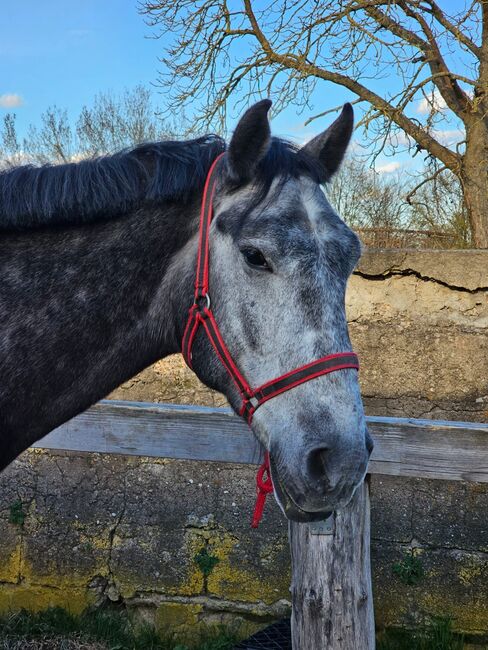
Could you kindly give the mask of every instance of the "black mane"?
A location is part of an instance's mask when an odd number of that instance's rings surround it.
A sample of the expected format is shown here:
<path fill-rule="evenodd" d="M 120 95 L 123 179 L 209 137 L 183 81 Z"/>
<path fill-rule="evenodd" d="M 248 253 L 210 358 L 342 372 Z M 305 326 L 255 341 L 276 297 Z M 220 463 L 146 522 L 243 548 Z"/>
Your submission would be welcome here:
<path fill-rule="evenodd" d="M 0 172 L 0 230 L 22 230 L 62 224 L 79 224 L 109 219 L 127 213 L 147 204 L 172 200 L 186 201 L 196 191 L 202 188 L 211 163 L 225 148 L 224 139 L 210 135 L 185 142 L 172 141 L 144 144 L 115 154 L 73 163 L 41 166 L 26 165 Z M 317 161 L 311 159 L 294 145 L 273 137 L 269 151 L 258 167 L 257 180 L 260 198 L 265 195 L 275 177 L 279 174 L 283 179 L 305 173 L 318 181 L 320 174 Z"/>
<path fill-rule="evenodd" d="M 217 136 L 208 136 L 185 142 L 171 141 L 145 144 L 110 155 L 73 163 L 41 166 L 26 165 L 0 172 L 0 230 L 23 230 L 47 225 L 78 224 L 108 219 L 134 210 L 146 203 L 169 200 L 184 200 L 190 196 L 192 191 L 202 186 L 209 168 L 215 157 L 225 149 L 225 142 Z"/>

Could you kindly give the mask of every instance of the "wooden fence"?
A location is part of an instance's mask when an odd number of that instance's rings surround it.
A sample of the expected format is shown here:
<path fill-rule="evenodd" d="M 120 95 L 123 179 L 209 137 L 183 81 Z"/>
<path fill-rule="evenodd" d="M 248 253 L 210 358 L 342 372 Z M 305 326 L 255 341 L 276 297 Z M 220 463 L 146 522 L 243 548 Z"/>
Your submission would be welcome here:
<path fill-rule="evenodd" d="M 374 623 L 369 552 L 369 490 L 366 482 L 357 491 L 348 507 L 333 514 L 329 520 L 315 524 L 290 524 L 290 541 L 292 564 L 292 633 L 294 650 L 372 650 L 374 646 Z M 35 446 L 48 449 L 109 453 L 195 460 L 256 464 L 261 462 L 262 450 L 245 423 L 229 409 L 111 401 L 102 401 L 48 435 Z M 368 472 L 390 475 L 477 482 L 488 482 L 488 424 L 376 417 L 367 417 L 367 425 L 376 443 Z"/>
<path fill-rule="evenodd" d="M 404 248 L 427 249 L 443 249 L 466 248 L 470 248 L 470 233 L 466 231 L 419 230 L 398 228 L 363 227 L 365 228 L 354 228 L 365 245 L 372 248 Z"/>

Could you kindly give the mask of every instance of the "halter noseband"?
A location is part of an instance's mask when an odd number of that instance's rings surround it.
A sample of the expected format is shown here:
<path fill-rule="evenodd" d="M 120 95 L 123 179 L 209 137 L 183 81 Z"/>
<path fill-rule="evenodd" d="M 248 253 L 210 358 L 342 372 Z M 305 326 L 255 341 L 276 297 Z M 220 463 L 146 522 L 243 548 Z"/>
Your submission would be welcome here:
<path fill-rule="evenodd" d="M 182 353 L 188 366 L 192 369 L 192 345 L 198 329 L 203 326 L 208 338 L 218 357 L 240 393 L 242 402 L 239 413 L 250 425 L 257 407 L 276 396 L 314 378 L 339 370 L 350 368 L 359 369 L 358 357 L 354 352 L 338 353 L 325 356 L 293 370 L 261 385 L 255 389 L 251 388 L 245 378 L 239 370 L 225 344 L 212 312 L 209 290 L 209 238 L 210 226 L 213 214 L 213 198 L 215 190 L 218 162 L 224 156 L 223 152 L 214 161 L 208 173 L 202 199 L 200 219 L 200 231 L 194 301 L 190 310 L 182 341 Z"/>

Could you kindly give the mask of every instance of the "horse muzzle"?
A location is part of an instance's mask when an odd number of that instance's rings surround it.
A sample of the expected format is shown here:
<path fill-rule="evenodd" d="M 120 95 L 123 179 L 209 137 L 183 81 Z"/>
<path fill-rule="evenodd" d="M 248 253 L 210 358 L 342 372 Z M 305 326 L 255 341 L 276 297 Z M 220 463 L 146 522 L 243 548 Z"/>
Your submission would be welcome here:
<path fill-rule="evenodd" d="M 285 515 L 289 520 L 299 522 L 310 522 L 324 520 L 334 511 L 347 505 L 365 475 L 373 444 L 368 433 L 365 446 L 361 450 L 350 455 L 345 466 L 338 463 L 336 467 L 330 462 L 331 453 L 325 447 L 319 447 L 304 454 L 305 462 L 296 474 L 290 467 L 286 467 L 270 451 L 270 469 L 276 498 Z"/>

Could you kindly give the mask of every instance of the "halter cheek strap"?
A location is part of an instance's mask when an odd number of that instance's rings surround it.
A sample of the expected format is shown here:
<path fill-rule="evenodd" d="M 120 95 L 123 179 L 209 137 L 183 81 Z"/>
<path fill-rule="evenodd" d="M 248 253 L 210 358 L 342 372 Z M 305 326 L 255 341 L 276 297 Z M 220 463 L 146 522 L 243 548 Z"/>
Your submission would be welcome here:
<path fill-rule="evenodd" d="M 194 303 L 190 309 L 182 341 L 182 353 L 187 364 L 192 369 L 192 346 L 198 331 L 202 326 L 209 341 L 240 395 L 241 403 L 239 413 L 250 426 L 256 409 L 270 399 L 303 383 L 332 372 L 349 368 L 359 370 L 358 356 L 352 352 L 341 352 L 325 356 L 288 372 L 253 389 L 252 389 L 234 361 L 224 341 L 212 312 L 209 288 L 209 235 L 213 212 L 213 200 L 216 184 L 219 162 L 225 154 L 221 153 L 214 161 L 208 173 L 203 193 L 200 216 L 198 253 L 195 286 Z M 265 461 L 262 468 L 268 475 L 265 483 L 262 474 L 258 476 L 258 501 L 252 525 L 257 526 L 265 501 L 261 496 L 272 490 L 269 468 Z"/>

